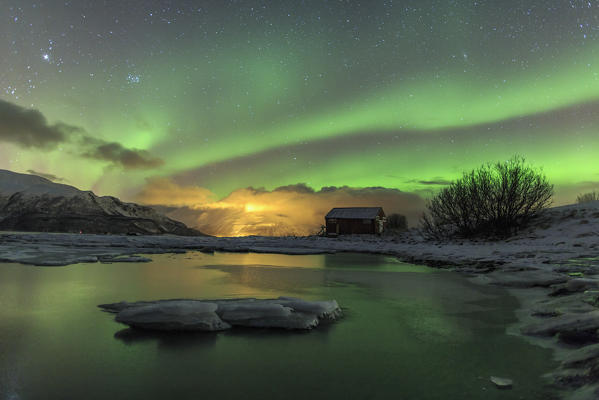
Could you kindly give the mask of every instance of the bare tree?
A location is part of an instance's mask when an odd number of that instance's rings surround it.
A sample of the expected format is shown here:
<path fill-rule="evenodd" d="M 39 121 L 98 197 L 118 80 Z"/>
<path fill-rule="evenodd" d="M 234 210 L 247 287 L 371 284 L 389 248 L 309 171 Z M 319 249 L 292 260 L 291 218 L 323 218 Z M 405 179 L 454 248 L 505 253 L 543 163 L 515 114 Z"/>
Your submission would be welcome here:
<path fill-rule="evenodd" d="M 595 191 L 583 194 L 577 196 L 577 203 L 581 204 L 599 200 L 599 193 L 598 193 Z"/>
<path fill-rule="evenodd" d="M 405 230 L 407 229 L 407 220 L 405 216 L 400 214 L 394 213 L 390 214 L 387 218 L 387 229 L 396 231 Z"/>
<path fill-rule="evenodd" d="M 422 218 L 423 233 L 430 238 L 439 238 L 456 236 L 469 237 L 479 236 L 492 237 L 506 237 L 515 233 L 540 211 L 550 205 L 553 192 L 553 187 L 541 172 L 528 165 L 522 157 L 514 156 L 509 161 L 485 165 L 466 173 L 462 177 L 440 192 L 427 203 L 428 212 Z"/>

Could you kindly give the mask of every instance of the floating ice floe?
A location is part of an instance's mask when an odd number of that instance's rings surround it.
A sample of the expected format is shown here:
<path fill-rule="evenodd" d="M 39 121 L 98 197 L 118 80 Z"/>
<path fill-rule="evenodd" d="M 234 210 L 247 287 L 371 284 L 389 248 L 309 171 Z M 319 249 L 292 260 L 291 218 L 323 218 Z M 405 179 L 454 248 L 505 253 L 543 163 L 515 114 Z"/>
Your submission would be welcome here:
<path fill-rule="evenodd" d="M 321 321 L 333 321 L 341 317 L 342 312 L 335 300 L 323 301 L 310 301 L 289 297 L 280 297 L 276 299 L 252 299 L 190 300 L 167 300 L 130 302 L 123 302 L 99 305 L 105 311 L 116 313 L 115 320 L 135 328 L 166 331 L 219 331 L 229 329 L 234 326 L 265 328 L 276 328 L 294 330 L 310 330 L 319 325 Z"/>
<path fill-rule="evenodd" d="M 508 389 L 512 388 L 513 382 L 511 379 L 498 377 L 494 376 L 491 376 L 490 379 L 493 384 L 495 384 L 496 387 L 500 389 Z"/>

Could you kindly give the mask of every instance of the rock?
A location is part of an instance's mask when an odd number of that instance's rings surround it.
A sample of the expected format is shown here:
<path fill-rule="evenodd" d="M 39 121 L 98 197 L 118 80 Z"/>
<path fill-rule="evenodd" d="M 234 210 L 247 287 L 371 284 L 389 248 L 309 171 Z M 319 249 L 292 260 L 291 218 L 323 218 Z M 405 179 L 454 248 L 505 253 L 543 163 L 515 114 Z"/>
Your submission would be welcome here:
<path fill-rule="evenodd" d="M 279 304 L 285 305 L 297 311 L 308 313 L 314 313 L 320 319 L 334 320 L 342 314 L 338 304 L 335 300 L 325 301 L 305 301 L 301 299 L 290 297 L 279 297 Z"/>
<path fill-rule="evenodd" d="M 586 292 L 585 290 L 583 297 L 581 301 L 591 306 L 596 308 L 599 307 L 599 291 L 595 290 L 587 290 Z"/>
<path fill-rule="evenodd" d="M 487 274 L 486 277 L 492 284 L 509 287 L 520 288 L 545 287 L 566 282 L 569 278 L 564 275 L 552 272 L 540 270 L 532 270 L 534 271 L 511 272 L 505 273 L 507 272 L 498 271 Z"/>
<path fill-rule="evenodd" d="M 294 308 L 285 306 L 279 299 L 271 300 L 241 299 L 241 300 L 216 301 L 218 305 L 217 314 L 224 320 L 232 325 L 239 326 L 262 328 L 276 328 L 309 330 L 315 327 L 319 324 L 319 317 L 314 313 L 306 313 Z"/>
<path fill-rule="evenodd" d="M 222 321 L 216 313 L 217 305 L 213 303 L 193 301 L 176 300 L 168 302 L 160 302 L 153 304 L 130 307 L 124 309 L 117 314 L 116 321 L 138 328 L 145 329 L 169 331 L 218 331 L 228 329 L 231 327 L 228 323 Z"/>
<path fill-rule="evenodd" d="M 100 261 L 104 263 L 115 263 L 119 262 L 138 263 L 143 263 L 150 262 L 153 260 L 151 259 L 146 257 L 135 255 L 122 255 L 124 256 L 112 257 L 106 257 L 100 258 Z"/>
<path fill-rule="evenodd" d="M 513 382 L 511 379 L 498 377 L 494 376 L 491 376 L 490 379 L 492 383 L 496 385 L 497 388 L 502 389 L 508 389 L 512 388 Z"/>
<path fill-rule="evenodd" d="M 586 385 L 580 388 L 567 397 L 567 400 L 595 400 L 599 398 L 599 384 L 592 385 Z"/>
<path fill-rule="evenodd" d="M 572 345 L 583 345 L 591 343 L 597 343 L 599 340 L 597 333 L 597 330 L 592 329 L 590 330 L 580 330 L 576 328 L 575 329 L 562 331 L 558 334 L 558 338 L 561 342 Z"/>
<path fill-rule="evenodd" d="M 98 257 L 96 256 L 81 256 L 83 257 L 78 257 L 77 262 L 82 263 L 93 263 L 98 262 Z"/>
<path fill-rule="evenodd" d="M 547 375 L 547 377 L 551 378 L 557 387 L 566 388 L 580 387 L 589 383 L 590 379 L 589 375 L 588 370 L 584 369 L 559 369 Z"/>
<path fill-rule="evenodd" d="M 556 285 L 552 288 L 554 289 L 550 294 L 549 292 L 548 296 L 553 297 L 557 297 L 567 295 L 571 295 L 569 294 L 573 293 L 566 288 L 566 284 L 561 284 L 563 285 Z"/>
<path fill-rule="evenodd" d="M 581 332 L 596 331 L 599 327 L 599 310 L 582 313 L 571 313 L 552 318 L 548 318 L 536 323 L 525 326 L 520 330 L 524 334 L 534 336 L 552 336 L 561 332 L 567 332 L 570 334 L 575 331 Z"/>
<path fill-rule="evenodd" d="M 252 301 L 240 301 L 221 304 L 218 304 L 218 314 L 224 319 L 233 323 L 238 321 L 242 321 L 251 319 L 270 318 L 285 318 L 290 316 L 292 312 L 291 308 L 270 302 Z"/>
<path fill-rule="evenodd" d="M 107 312 L 113 313 L 117 313 L 125 309 L 135 307 L 139 307 L 154 304 L 160 302 L 148 302 L 142 301 L 131 303 L 124 301 L 122 301 L 117 303 L 105 304 L 98 305 L 98 307 L 102 309 Z"/>
<path fill-rule="evenodd" d="M 585 366 L 589 363 L 593 362 L 595 363 L 599 363 L 599 344 L 595 344 L 593 345 L 589 345 L 568 353 L 562 361 L 562 365 L 567 368 L 575 368 Z"/>
<path fill-rule="evenodd" d="M 102 310 L 117 314 L 116 321 L 137 328 L 159 330 L 188 330 L 211 331 L 228 329 L 232 326 L 267 328 L 278 328 L 296 330 L 309 330 L 315 328 L 321 321 L 333 321 L 339 318 L 342 314 L 341 310 L 335 300 L 327 301 L 307 301 L 300 299 L 288 297 L 281 297 L 277 299 L 260 300 L 256 299 L 192 300 L 167 300 L 132 302 L 123 302 L 99 305 Z"/>
<path fill-rule="evenodd" d="M 98 307 L 102 309 L 104 311 L 112 313 L 117 313 L 129 307 L 129 303 L 125 301 L 122 301 L 117 303 L 103 304 L 98 305 Z"/>
<path fill-rule="evenodd" d="M 544 309 L 534 309 L 531 311 L 531 315 L 537 317 L 545 318 L 550 317 L 555 317 L 560 315 L 559 311 L 554 310 Z"/>
<path fill-rule="evenodd" d="M 264 247 L 252 246 L 247 250 L 254 253 L 273 253 L 278 254 L 301 255 L 308 255 L 321 254 L 325 253 L 334 254 L 336 251 L 332 250 L 317 248 L 303 248 L 281 247 Z"/>
<path fill-rule="evenodd" d="M 590 289 L 599 288 L 599 283 L 597 280 L 586 278 L 577 278 L 569 280 L 566 284 L 566 289 L 571 292 L 581 292 Z"/>
<path fill-rule="evenodd" d="M 243 320 L 230 321 L 232 325 L 257 328 L 277 328 L 291 330 L 311 330 L 319 325 L 319 319 L 313 314 L 308 314 L 299 312 L 295 312 L 285 317 L 269 317 L 251 318 Z"/>
<path fill-rule="evenodd" d="M 597 310 L 597 308 L 587 302 L 589 295 L 586 293 L 571 293 L 567 296 L 560 296 L 536 303 L 531 307 L 532 315 L 547 317 L 553 317 L 565 314 L 579 314 Z"/>

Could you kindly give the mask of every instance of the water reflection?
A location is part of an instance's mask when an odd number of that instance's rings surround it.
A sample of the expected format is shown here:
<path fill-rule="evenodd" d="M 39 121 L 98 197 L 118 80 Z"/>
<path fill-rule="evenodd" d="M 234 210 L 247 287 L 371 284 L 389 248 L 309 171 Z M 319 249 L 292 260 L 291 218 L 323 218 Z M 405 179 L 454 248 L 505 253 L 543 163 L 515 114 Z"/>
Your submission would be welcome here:
<path fill-rule="evenodd" d="M 114 334 L 114 338 L 122 342 L 127 345 L 132 345 L 147 342 L 157 342 L 159 349 L 170 351 L 187 351 L 193 348 L 215 346 L 218 333 L 212 332 L 161 332 L 127 328 L 118 331 Z"/>
<path fill-rule="evenodd" d="M 214 254 L 190 253 L 182 255 L 151 255 L 155 262 L 143 264 L 92 264 L 55 268 L 40 268 L 11 264 L 0 265 L 0 399 L 77 398 L 140 398 L 149 399 L 210 397 L 239 398 L 397 398 L 430 400 L 439 398 L 498 399 L 545 399 L 548 395 L 540 376 L 552 367 L 551 352 L 533 346 L 515 337 L 505 335 L 505 325 L 513 321 L 514 300 L 501 289 L 476 287 L 455 274 L 401 263 L 390 257 L 348 254 L 297 256 L 258 254 Z M 184 334 L 153 333 L 133 330 L 115 322 L 111 314 L 98 311 L 97 304 L 127 301 L 179 298 L 277 297 L 282 295 L 318 299 L 336 299 L 344 309 L 345 317 L 340 321 L 309 333 L 239 329 L 216 333 Z M 517 383 L 512 391 L 499 393 L 482 378 L 491 375 L 514 377 Z"/>

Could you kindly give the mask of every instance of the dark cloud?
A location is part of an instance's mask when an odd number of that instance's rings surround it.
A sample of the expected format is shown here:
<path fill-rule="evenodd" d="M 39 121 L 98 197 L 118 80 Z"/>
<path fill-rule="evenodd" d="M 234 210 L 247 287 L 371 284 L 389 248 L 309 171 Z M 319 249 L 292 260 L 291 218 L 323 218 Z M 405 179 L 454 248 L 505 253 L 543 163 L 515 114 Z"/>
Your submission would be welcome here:
<path fill-rule="evenodd" d="M 62 142 L 66 141 L 71 133 L 81 130 L 79 128 L 60 123 L 49 125 L 43 114 L 37 110 L 28 109 L 6 101 L 0 100 L 0 140 L 16 144 L 22 147 L 52 148 Z"/>
<path fill-rule="evenodd" d="M 126 169 L 154 168 L 163 165 L 163 160 L 155 157 L 145 150 L 129 149 L 116 142 L 108 142 L 91 137 L 83 128 L 66 124 L 61 122 L 51 125 L 40 111 L 32 109 L 28 109 L 6 101 L 0 100 L 0 141 L 12 143 L 22 147 L 29 148 L 51 149 L 62 143 L 74 146 L 79 154 L 84 157 L 110 162 Z M 47 177 L 38 173 L 34 174 Z"/>
<path fill-rule="evenodd" d="M 421 180 L 416 182 L 420 183 L 418 184 L 427 185 L 447 185 L 451 184 L 451 181 L 443 180 L 435 180 L 429 181 L 425 180 Z"/>
<path fill-rule="evenodd" d="M 434 185 L 446 186 L 451 184 L 452 182 L 448 180 L 442 179 L 434 179 L 432 180 L 419 180 L 414 182 L 416 182 L 423 185 L 431 185 L 436 186 Z M 409 182 L 413 182 L 415 181 L 411 181 Z"/>
<path fill-rule="evenodd" d="M 126 169 L 149 169 L 159 167 L 165 163 L 162 159 L 154 157 L 146 150 L 132 149 L 126 148 L 119 143 L 115 142 L 106 142 L 92 138 L 86 138 L 85 142 L 89 145 L 90 149 L 82 153 L 82 156 L 99 160 L 108 161 L 114 164 L 119 165 Z"/>
<path fill-rule="evenodd" d="M 304 183 L 298 183 L 298 184 L 282 186 L 278 187 L 272 191 L 279 192 L 287 192 L 308 193 L 314 193 L 315 191 Z"/>
<path fill-rule="evenodd" d="M 47 179 L 54 182 L 63 182 L 66 180 L 53 174 L 40 172 L 31 169 L 26 171 L 29 172 L 27 173 L 34 175 Z"/>

